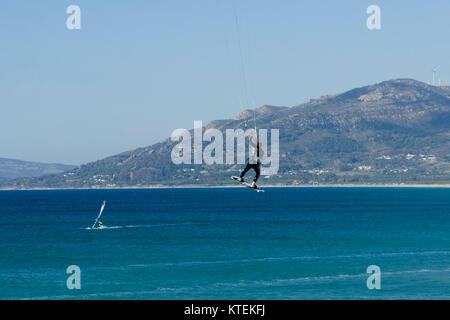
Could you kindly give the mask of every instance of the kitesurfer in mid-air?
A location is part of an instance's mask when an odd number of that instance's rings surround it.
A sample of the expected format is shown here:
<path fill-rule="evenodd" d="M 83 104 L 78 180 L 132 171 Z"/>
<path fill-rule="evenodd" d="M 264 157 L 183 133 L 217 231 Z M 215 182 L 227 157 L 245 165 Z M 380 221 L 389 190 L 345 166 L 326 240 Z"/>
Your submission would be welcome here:
<path fill-rule="evenodd" d="M 253 153 L 254 154 L 250 155 L 249 160 L 241 174 L 238 180 L 239 182 L 243 182 L 243 178 L 246 173 L 252 168 L 255 172 L 255 176 L 251 185 L 251 188 L 257 189 L 258 188 L 256 184 L 257 181 L 260 175 L 260 167 L 261 165 L 260 158 L 263 157 L 263 153 L 260 141 L 259 143 L 257 137 L 256 139 L 256 143 L 254 142 L 253 137 L 250 137 L 250 144 L 253 148 Z"/>

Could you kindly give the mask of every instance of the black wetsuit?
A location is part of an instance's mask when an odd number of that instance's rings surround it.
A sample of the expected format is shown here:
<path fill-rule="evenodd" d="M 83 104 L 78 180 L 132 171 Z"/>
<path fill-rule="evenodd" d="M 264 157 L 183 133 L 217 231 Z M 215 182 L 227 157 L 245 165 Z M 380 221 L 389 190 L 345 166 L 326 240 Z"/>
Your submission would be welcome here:
<path fill-rule="evenodd" d="M 243 178 L 246 173 L 251 169 L 253 169 L 255 172 L 256 173 L 254 179 L 252 180 L 256 183 L 260 175 L 260 165 L 261 165 L 259 157 L 260 157 L 260 148 L 258 143 L 256 154 L 256 161 L 254 160 L 249 160 L 245 168 L 242 172 L 240 176 L 240 178 Z"/>

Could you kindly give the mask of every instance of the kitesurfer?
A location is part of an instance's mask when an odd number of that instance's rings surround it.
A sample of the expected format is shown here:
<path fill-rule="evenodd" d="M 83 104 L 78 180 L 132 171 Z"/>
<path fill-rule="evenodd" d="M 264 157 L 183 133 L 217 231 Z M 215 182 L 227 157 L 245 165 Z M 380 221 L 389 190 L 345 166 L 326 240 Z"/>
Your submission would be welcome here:
<path fill-rule="evenodd" d="M 255 176 L 251 185 L 251 188 L 257 189 L 257 187 L 256 183 L 260 175 L 260 167 L 261 165 L 260 158 L 263 157 L 263 153 L 260 141 L 259 143 L 257 137 L 256 140 L 256 144 L 252 137 L 250 137 L 250 144 L 253 148 L 252 147 L 253 154 L 249 156 L 249 160 L 247 163 L 238 180 L 239 182 L 243 182 L 243 178 L 246 173 L 252 168 L 255 172 Z"/>

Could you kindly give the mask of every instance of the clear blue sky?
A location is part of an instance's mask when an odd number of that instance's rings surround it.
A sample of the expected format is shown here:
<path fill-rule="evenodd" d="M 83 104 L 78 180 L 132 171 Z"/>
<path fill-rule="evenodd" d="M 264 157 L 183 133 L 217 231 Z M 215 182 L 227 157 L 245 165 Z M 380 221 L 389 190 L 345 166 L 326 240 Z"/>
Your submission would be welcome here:
<path fill-rule="evenodd" d="M 431 69 L 435 66 L 444 84 L 450 81 L 450 44 L 448 40 L 450 5 L 448 0 L 419 1 L 365 0 L 337 1 L 197 0 L 107 1 L 95 0 L 61 1 L 30 1 L 17 0 L 0 3 L 0 109 L 0 156 L 35 161 L 81 164 L 138 147 L 152 144 L 168 137 L 173 130 L 180 127 L 191 128 L 194 120 L 209 121 L 215 119 L 231 118 L 242 110 L 239 99 L 244 99 L 235 20 L 235 3 L 240 18 L 241 40 L 251 94 L 257 105 L 269 104 L 291 106 L 325 94 L 335 93 L 393 78 L 408 77 L 427 82 L 431 77 Z M 82 30 L 72 32 L 66 28 L 66 8 L 72 4 L 80 5 L 82 12 Z M 379 32 L 366 29 L 366 7 L 374 3 L 381 7 L 382 28 Z"/>

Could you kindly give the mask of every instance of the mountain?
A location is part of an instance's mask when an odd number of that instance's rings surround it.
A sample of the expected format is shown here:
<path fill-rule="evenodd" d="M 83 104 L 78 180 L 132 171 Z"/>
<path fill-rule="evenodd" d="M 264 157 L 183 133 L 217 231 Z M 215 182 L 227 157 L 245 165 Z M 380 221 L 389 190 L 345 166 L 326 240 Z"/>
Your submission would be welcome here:
<path fill-rule="evenodd" d="M 34 162 L 30 162 L 12 159 L 0 158 L 0 181 L 9 180 L 24 177 L 37 177 L 46 175 L 55 174 L 61 173 L 75 168 L 76 166 L 61 164 L 51 164 Z"/>
<path fill-rule="evenodd" d="M 450 87 L 431 86 L 413 79 L 396 79 L 351 90 L 343 93 L 324 96 L 293 107 L 263 106 L 254 110 L 245 110 L 233 119 L 212 121 L 206 127 L 220 130 L 252 127 L 255 115 L 258 129 L 280 129 L 280 168 L 278 174 L 261 178 L 262 184 L 289 184 L 408 183 L 450 183 Z M 190 184 L 221 185 L 230 183 L 230 175 L 237 174 L 243 165 L 174 165 L 170 157 L 173 146 L 177 143 L 168 139 L 159 143 L 116 155 L 78 167 L 64 174 L 56 174 L 38 178 L 17 179 L 2 184 L 7 187 L 111 187 L 161 185 L 185 185 Z"/>

